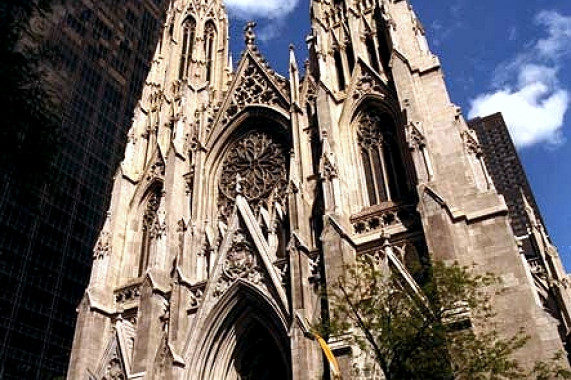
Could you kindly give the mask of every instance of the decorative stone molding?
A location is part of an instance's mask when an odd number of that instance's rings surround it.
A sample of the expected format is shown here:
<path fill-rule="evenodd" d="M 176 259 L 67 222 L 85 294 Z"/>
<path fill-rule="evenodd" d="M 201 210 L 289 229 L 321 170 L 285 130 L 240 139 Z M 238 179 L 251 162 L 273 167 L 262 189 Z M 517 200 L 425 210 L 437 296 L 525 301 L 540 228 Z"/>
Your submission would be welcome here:
<path fill-rule="evenodd" d="M 282 286 L 287 286 L 289 269 L 289 260 L 286 258 L 278 260 L 274 263 L 274 266 L 276 270 L 276 272 L 280 279 Z"/>
<path fill-rule="evenodd" d="M 430 181 L 434 178 L 434 170 L 431 158 L 427 148 L 427 143 L 426 138 L 421 127 L 421 122 L 410 122 L 406 128 L 406 137 L 407 143 L 411 151 L 419 152 L 420 156 L 419 159 L 424 165 L 425 171 L 426 169 L 427 180 Z"/>
<path fill-rule="evenodd" d="M 235 235 L 234 235 L 231 248 L 228 253 L 222 267 L 223 272 L 226 277 L 231 280 L 235 280 L 241 278 L 247 278 L 254 283 L 258 283 L 257 274 L 257 261 L 253 251 L 252 243 L 250 242 L 243 231 L 236 231 Z"/>
<path fill-rule="evenodd" d="M 419 122 L 410 122 L 406 128 L 406 137 L 408 145 L 411 150 L 423 149 L 426 145 L 426 139 L 421 129 L 421 126 Z"/>
<path fill-rule="evenodd" d="M 149 183 L 156 179 L 164 179 L 165 174 L 166 172 L 165 163 L 162 159 L 158 158 L 153 164 L 147 174 L 146 179 Z"/>
<path fill-rule="evenodd" d="M 126 375 L 122 367 L 121 360 L 117 357 L 113 357 L 110 361 L 107 366 L 105 374 L 101 380 L 126 380 Z"/>
<path fill-rule="evenodd" d="M 380 206 L 372 207 L 363 213 L 351 217 L 351 223 L 355 234 L 364 234 L 376 231 L 380 231 L 388 227 L 401 226 L 408 230 L 408 226 L 419 224 L 419 218 L 413 205 L 393 205 L 388 207 L 381 205 Z"/>
<path fill-rule="evenodd" d="M 164 236 L 167 230 L 167 226 L 165 221 L 161 221 L 160 218 L 155 218 L 154 222 L 149 230 L 151 239 L 156 239 L 160 238 Z"/>
<path fill-rule="evenodd" d="M 245 280 L 256 285 L 262 285 L 264 280 L 264 275 L 258 263 L 258 258 L 253 244 L 246 235 L 246 232 L 242 230 L 236 230 L 234 234 L 231 246 L 222 264 L 221 276 L 216 284 L 213 296 L 217 297 L 221 296 L 233 283 L 239 280 Z"/>
<path fill-rule="evenodd" d="M 310 283 L 315 284 L 319 283 L 322 277 L 321 270 L 321 256 L 319 252 L 313 252 L 308 255 L 309 274 L 310 272 L 309 281 Z"/>
<path fill-rule="evenodd" d="M 111 251 L 110 233 L 106 231 L 103 231 L 100 236 L 98 241 L 93 252 L 93 259 L 98 260 L 110 255 Z"/>
<path fill-rule="evenodd" d="M 193 286 L 189 289 L 190 293 L 188 303 L 188 313 L 193 313 L 197 312 L 201 304 L 203 299 L 206 286 L 206 281 Z"/>
<path fill-rule="evenodd" d="M 374 75 L 368 71 L 370 70 L 363 70 L 362 74 L 359 78 L 356 83 L 355 88 L 353 95 L 353 99 L 362 99 L 365 95 L 374 94 L 380 95 L 383 99 L 385 97 L 385 93 L 384 88 L 379 80 L 373 76 Z"/>
<path fill-rule="evenodd" d="M 327 179 L 325 180 L 330 181 L 338 176 L 338 171 L 337 167 L 330 157 L 328 156 L 330 155 L 323 155 L 322 160 L 321 166 L 321 170 L 320 170 L 322 178 Z"/>
<path fill-rule="evenodd" d="M 462 132 L 462 137 L 467 151 L 477 156 L 478 157 L 482 157 L 483 153 L 480 143 L 478 141 L 474 131 L 466 130 Z"/>
<path fill-rule="evenodd" d="M 193 192 L 195 173 L 195 166 L 193 165 L 188 173 L 184 175 L 185 187 L 186 195 L 191 195 Z"/>
<path fill-rule="evenodd" d="M 254 30 L 257 24 L 254 22 L 248 22 L 244 30 L 244 32 L 245 42 L 247 46 L 251 46 L 255 45 L 256 36 Z"/>
<path fill-rule="evenodd" d="M 531 273 L 540 277 L 543 278 L 547 275 L 544 264 L 542 259 L 538 257 L 539 258 L 534 258 L 528 259 L 528 263 L 530 267 Z"/>
<path fill-rule="evenodd" d="M 136 284 L 131 284 L 115 291 L 115 303 L 118 305 L 122 305 L 138 301 L 140 297 L 141 286 L 140 282 Z"/>

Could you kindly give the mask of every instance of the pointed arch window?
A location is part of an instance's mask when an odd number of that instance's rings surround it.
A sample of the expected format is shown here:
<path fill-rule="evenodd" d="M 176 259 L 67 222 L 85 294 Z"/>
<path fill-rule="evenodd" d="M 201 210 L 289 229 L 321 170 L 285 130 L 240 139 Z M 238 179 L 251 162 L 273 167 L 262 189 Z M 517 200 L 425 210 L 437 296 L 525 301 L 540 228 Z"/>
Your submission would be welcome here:
<path fill-rule="evenodd" d="M 379 62 L 378 60 L 377 51 L 373 37 L 370 33 L 365 38 L 365 42 L 369 60 L 371 67 L 379 72 L 380 70 Z"/>
<path fill-rule="evenodd" d="M 351 42 L 348 42 L 346 45 L 347 62 L 348 62 L 349 69 L 349 73 L 352 74 L 355 64 L 355 58 L 353 48 L 353 46 Z"/>
<path fill-rule="evenodd" d="M 341 48 L 337 47 L 334 52 L 333 57 L 335 65 L 337 77 L 337 81 L 338 89 L 339 91 L 343 91 L 345 89 L 346 85 L 343 63 L 341 54 L 340 49 Z"/>
<path fill-rule="evenodd" d="M 179 70 L 179 80 L 187 79 L 189 67 L 191 62 L 194 45 L 196 34 L 196 22 L 192 17 L 188 17 L 184 22 L 182 26 L 182 45 L 181 58 Z"/>
<path fill-rule="evenodd" d="M 213 78 L 213 72 L 214 58 L 216 50 L 216 27 L 212 21 L 208 21 L 205 26 L 205 38 L 204 42 L 205 60 L 206 76 L 206 80 L 212 82 Z"/>
<path fill-rule="evenodd" d="M 394 122 L 388 114 L 376 112 L 366 112 L 361 115 L 358 122 L 357 138 L 360 149 L 362 163 L 364 171 L 368 197 L 370 206 L 397 200 L 401 197 L 402 189 L 401 179 L 403 172 L 399 157 L 396 140 L 394 134 Z"/>
<path fill-rule="evenodd" d="M 158 212 L 162 198 L 162 186 L 158 186 L 152 190 L 146 201 L 142 223 L 142 229 L 141 250 L 139 258 L 138 271 L 138 278 L 142 275 L 148 267 L 155 241 L 161 232 L 161 224 L 158 216 Z"/>
<path fill-rule="evenodd" d="M 382 16 L 378 17 L 377 30 L 378 54 L 380 58 L 380 65 L 383 69 L 388 76 L 390 72 L 389 62 L 391 57 L 392 49 L 390 34 L 387 23 Z"/>

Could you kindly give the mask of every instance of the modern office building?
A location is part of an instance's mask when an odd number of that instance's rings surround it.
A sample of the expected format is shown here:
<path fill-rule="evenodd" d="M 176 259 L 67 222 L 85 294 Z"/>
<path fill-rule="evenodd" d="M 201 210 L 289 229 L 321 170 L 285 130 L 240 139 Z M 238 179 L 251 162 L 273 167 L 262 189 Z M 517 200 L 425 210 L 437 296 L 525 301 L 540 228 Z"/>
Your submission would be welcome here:
<path fill-rule="evenodd" d="M 396 290 L 417 293 L 430 264 L 437 259 L 469 266 L 478 273 L 493 272 L 502 277 L 502 290 L 489 301 L 497 317 L 497 330 L 509 337 L 523 328 L 530 341 L 518 351 L 518 358 L 530 364 L 561 351 L 570 326 L 567 281 L 558 270 L 561 261 L 553 251 L 537 264 L 557 296 L 556 313 L 547 313 L 526 258 L 521 253 L 508 218 L 508 209 L 487 172 L 479 141 L 447 94 L 439 59 L 431 53 L 423 29 L 408 0 L 311 0 L 309 62 L 303 78 L 292 48 L 287 77 L 274 72 L 257 45 L 254 22 L 245 27 L 243 55 L 235 68 L 229 64 L 228 17 L 222 0 L 176 0 L 169 5 L 166 25 L 129 133 L 129 140 L 113 189 L 108 216 L 95 246 L 91 279 L 81 302 L 68 379 L 109 379 L 214 380 L 257 379 L 287 380 L 384 378 L 370 354 L 340 335 L 316 344 L 308 327 L 331 316 L 329 290 L 345 269 L 359 259 L 396 276 Z M 471 324 L 465 310 L 460 325 Z"/>
<path fill-rule="evenodd" d="M 497 113 L 483 118 L 476 118 L 469 121 L 469 127 L 475 131 L 480 142 L 486 165 L 497 191 L 504 196 L 510 213 L 510 222 L 516 236 L 525 241 L 526 256 L 537 256 L 533 248 L 529 243 L 527 238 L 529 231 L 530 221 L 527 209 L 526 200 L 539 220 L 542 219 L 531 188 L 514 144 L 510 136 L 508 128 L 501 113 Z"/>
<path fill-rule="evenodd" d="M 469 127 L 475 132 L 481 145 L 481 152 L 489 174 L 498 193 L 503 195 L 509 211 L 509 218 L 511 226 L 516 237 L 521 251 L 525 257 L 539 297 L 545 309 L 554 317 L 565 322 L 560 325 L 560 333 L 569 350 L 569 333 L 565 327 L 571 319 L 566 305 L 567 301 L 562 291 L 566 275 L 560 260 L 552 260 L 559 257 L 557 250 L 547 233 L 547 229 L 541 215 L 517 151 L 509 133 L 508 127 L 501 113 L 496 113 L 485 117 L 472 119 L 468 123 Z"/>
<path fill-rule="evenodd" d="M 77 307 L 89 278 L 93 245 L 105 217 L 113 175 L 122 156 L 134 109 L 149 71 L 159 32 L 163 25 L 163 0 L 75 1 L 70 2 L 65 14 L 59 14 L 45 45 L 55 50 L 60 70 L 65 72 L 69 90 L 61 131 L 61 147 L 53 166 L 53 178 L 49 186 L 32 189 L 40 200 L 34 205 L 20 199 L 4 198 L 0 219 L 0 334 L 0 379 L 55 379 L 65 376 L 70 353 Z"/>

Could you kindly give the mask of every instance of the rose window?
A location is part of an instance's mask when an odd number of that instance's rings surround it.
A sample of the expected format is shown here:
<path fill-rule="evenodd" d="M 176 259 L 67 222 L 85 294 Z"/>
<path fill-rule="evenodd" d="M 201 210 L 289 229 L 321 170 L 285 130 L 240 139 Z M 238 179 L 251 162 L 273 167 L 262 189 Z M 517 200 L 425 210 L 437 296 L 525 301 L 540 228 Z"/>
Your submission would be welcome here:
<path fill-rule="evenodd" d="M 287 164 L 285 147 L 268 134 L 261 132 L 252 132 L 234 143 L 230 148 L 223 163 L 220 184 L 220 203 L 222 214 L 228 217 L 238 190 L 248 200 L 255 210 L 264 202 L 272 197 L 278 201 L 284 197 L 287 184 Z"/>

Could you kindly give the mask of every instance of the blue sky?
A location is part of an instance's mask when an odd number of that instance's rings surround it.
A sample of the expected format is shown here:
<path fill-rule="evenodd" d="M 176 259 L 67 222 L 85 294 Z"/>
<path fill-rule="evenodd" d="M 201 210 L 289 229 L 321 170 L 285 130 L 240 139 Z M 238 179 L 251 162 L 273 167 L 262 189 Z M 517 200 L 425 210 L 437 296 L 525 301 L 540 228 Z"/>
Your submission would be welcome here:
<path fill-rule="evenodd" d="M 503 111 L 549 231 L 567 268 L 571 270 L 571 160 L 571 82 L 571 0 L 432 0 L 410 0 L 425 27 L 432 51 L 440 57 L 452 100 L 462 108 L 467 118 Z M 246 18 L 258 21 L 259 46 L 275 70 L 283 74 L 287 73 L 288 45 L 294 42 L 300 65 L 307 55 L 304 41 L 309 29 L 309 0 L 226 0 L 231 16 L 231 49 L 236 59 L 243 48 L 242 29 Z"/>

